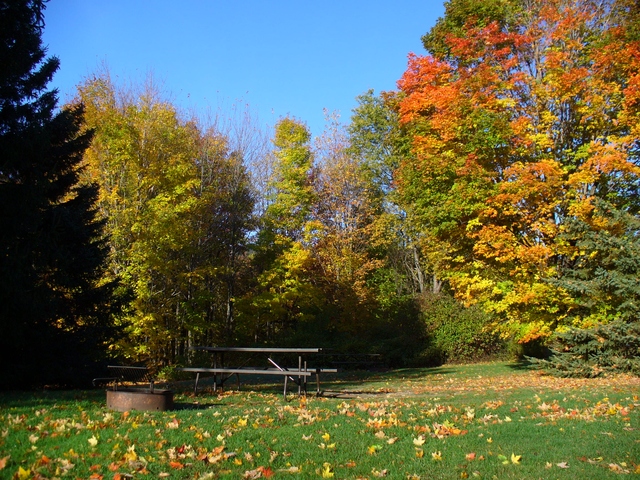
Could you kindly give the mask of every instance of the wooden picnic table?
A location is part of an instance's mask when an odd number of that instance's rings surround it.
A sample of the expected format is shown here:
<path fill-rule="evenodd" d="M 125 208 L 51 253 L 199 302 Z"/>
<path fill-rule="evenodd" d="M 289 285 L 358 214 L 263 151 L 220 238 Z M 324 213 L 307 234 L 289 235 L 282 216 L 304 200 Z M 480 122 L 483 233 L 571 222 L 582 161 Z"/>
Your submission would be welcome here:
<path fill-rule="evenodd" d="M 214 392 L 219 387 L 223 387 L 225 381 L 234 375 L 238 378 L 238 387 L 240 383 L 239 374 L 268 375 L 284 376 L 284 396 L 286 400 L 287 386 L 287 381 L 291 380 L 298 385 L 298 395 L 307 393 L 307 379 L 312 375 L 316 375 L 317 395 L 321 395 L 319 377 L 321 373 L 334 373 L 339 370 L 332 368 L 310 368 L 307 364 L 306 356 L 321 353 L 323 348 L 291 348 L 269 347 L 235 347 L 200 346 L 191 348 L 192 350 L 208 352 L 212 354 L 212 367 L 187 367 L 179 369 L 180 371 L 196 373 L 196 377 L 194 389 L 196 393 L 200 374 L 213 373 L 214 381 Z M 272 358 L 274 354 L 298 356 L 297 367 L 288 367 L 283 364 L 281 365 Z M 225 354 L 251 354 L 245 359 L 244 363 L 237 363 L 229 365 L 228 360 L 229 355 L 225 358 Z M 265 355 L 266 361 L 262 366 L 250 367 L 246 364 L 256 357 Z"/>

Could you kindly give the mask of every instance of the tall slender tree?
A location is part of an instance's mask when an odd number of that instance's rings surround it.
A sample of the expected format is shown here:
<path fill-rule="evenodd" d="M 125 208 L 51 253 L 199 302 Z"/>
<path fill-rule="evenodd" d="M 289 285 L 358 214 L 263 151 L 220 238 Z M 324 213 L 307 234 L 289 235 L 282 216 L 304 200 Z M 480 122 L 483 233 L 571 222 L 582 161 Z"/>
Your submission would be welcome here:
<path fill-rule="evenodd" d="M 100 282 L 106 254 L 102 233 L 103 223 L 98 220 L 95 208 L 97 190 L 94 185 L 80 185 L 79 180 L 83 154 L 91 139 L 91 132 L 83 132 L 83 109 L 81 105 L 57 111 L 57 92 L 46 87 L 59 66 L 58 58 L 47 57 L 41 42 L 44 2 L 40 0 L 0 1 L 0 143 L 0 319 L 2 326 L 0 346 L 4 376 L 2 387 L 50 383 L 65 383 L 89 378 L 86 368 L 96 361 L 111 339 L 110 321 L 112 284 Z"/>

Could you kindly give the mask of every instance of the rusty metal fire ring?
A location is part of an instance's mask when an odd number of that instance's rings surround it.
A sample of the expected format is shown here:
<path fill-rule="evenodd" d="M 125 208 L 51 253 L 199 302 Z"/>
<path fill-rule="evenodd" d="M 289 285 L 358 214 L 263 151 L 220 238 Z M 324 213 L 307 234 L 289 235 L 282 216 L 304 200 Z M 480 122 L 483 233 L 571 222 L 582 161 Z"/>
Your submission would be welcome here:
<path fill-rule="evenodd" d="M 120 388 L 116 390 L 107 390 L 107 408 L 116 411 L 122 412 L 131 410 L 152 411 L 164 411 L 173 409 L 173 393 L 171 390 L 159 389 L 150 390 L 149 388 Z"/>

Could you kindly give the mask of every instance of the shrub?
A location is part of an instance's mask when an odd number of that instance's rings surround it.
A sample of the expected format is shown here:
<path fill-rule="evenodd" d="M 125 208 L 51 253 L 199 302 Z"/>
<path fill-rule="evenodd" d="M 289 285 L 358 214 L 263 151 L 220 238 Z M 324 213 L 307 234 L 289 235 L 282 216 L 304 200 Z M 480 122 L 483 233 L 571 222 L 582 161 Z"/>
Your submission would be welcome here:
<path fill-rule="evenodd" d="M 453 363 L 477 361 L 506 356 L 506 346 L 503 340 L 495 333 L 485 328 L 490 322 L 490 316 L 477 306 L 465 307 L 448 294 L 430 294 L 424 296 L 421 300 L 422 317 L 427 329 L 428 339 L 428 345 L 421 357 L 422 363 L 429 364 Z"/>

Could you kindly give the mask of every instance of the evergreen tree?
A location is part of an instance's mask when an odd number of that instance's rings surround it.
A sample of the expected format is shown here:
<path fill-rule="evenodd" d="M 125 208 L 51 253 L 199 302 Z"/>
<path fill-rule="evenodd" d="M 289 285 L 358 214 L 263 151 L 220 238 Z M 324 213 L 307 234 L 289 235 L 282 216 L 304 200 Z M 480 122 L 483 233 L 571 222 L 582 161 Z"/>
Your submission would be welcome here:
<path fill-rule="evenodd" d="M 589 221 L 578 218 L 567 219 L 559 237 L 562 241 L 563 249 L 563 260 L 558 269 L 557 277 L 548 281 L 570 293 L 573 301 L 568 315 L 573 325 L 591 326 L 620 319 L 628 323 L 637 323 L 640 318 L 640 259 L 640 220 L 637 215 L 618 208 L 609 202 L 601 200 L 595 202 L 594 212 Z"/>
<path fill-rule="evenodd" d="M 44 4 L 42 0 L 1 0 L 0 5 L 0 155 L 0 319 L 2 326 L 0 345 L 4 375 L 2 387 L 22 387 L 45 384 L 66 384 L 90 379 L 89 368 L 106 348 L 113 332 L 109 324 L 113 284 L 100 284 L 107 252 L 102 233 L 103 223 L 98 219 L 95 207 L 97 187 L 78 183 L 83 155 L 91 140 L 91 132 L 83 132 L 83 110 L 81 106 L 56 111 L 57 91 L 45 89 L 60 64 L 56 57 L 45 58 L 46 52 L 41 43 Z"/>

